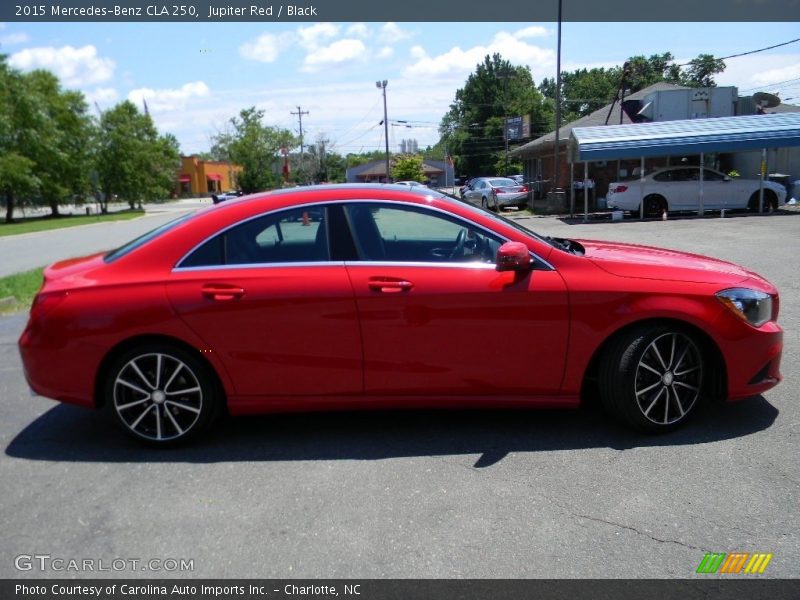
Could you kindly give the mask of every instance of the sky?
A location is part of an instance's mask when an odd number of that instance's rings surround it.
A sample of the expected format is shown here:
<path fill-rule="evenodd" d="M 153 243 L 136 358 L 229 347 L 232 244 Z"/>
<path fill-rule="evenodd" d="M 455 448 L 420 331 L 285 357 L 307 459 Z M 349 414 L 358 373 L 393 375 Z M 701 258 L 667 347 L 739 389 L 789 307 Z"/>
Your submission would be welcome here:
<path fill-rule="evenodd" d="M 556 75 L 556 23 L 486 23 L 0 23 L 0 50 L 18 70 L 45 68 L 58 75 L 64 87 L 83 91 L 94 111 L 103 110 L 126 98 L 147 107 L 160 131 L 175 134 L 185 155 L 209 150 L 213 135 L 225 130 L 231 118 L 250 105 L 265 111 L 265 123 L 299 132 L 297 113 L 300 106 L 306 145 L 325 135 L 340 154 L 383 150 L 383 99 L 375 81 L 387 80 L 390 151 L 396 151 L 402 139 L 416 139 L 421 149 L 438 141 L 437 126 L 469 74 L 487 53 L 498 52 L 514 64 L 530 66 L 535 82 Z M 682 64 L 702 53 L 723 57 L 764 48 L 800 37 L 797 23 L 566 23 L 562 24 L 562 70 L 620 65 L 628 56 L 669 52 Z M 763 91 L 779 94 L 784 101 L 800 105 L 800 41 L 778 48 L 727 60 L 727 70 L 716 78 L 718 85 L 737 85 L 741 94 Z"/>

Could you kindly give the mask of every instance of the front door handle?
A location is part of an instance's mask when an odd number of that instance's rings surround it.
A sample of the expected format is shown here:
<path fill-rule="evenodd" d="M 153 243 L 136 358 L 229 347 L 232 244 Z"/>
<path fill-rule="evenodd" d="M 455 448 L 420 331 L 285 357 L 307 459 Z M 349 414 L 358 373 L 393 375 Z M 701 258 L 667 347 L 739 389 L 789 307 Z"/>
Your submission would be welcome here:
<path fill-rule="evenodd" d="M 371 290 L 384 293 L 398 293 L 411 290 L 415 285 L 411 282 L 406 280 L 378 277 L 369 279 L 368 286 Z"/>
<path fill-rule="evenodd" d="M 245 293 L 244 289 L 236 286 L 219 284 L 210 284 L 202 286 L 201 293 L 205 298 L 216 301 L 228 301 L 241 299 Z"/>

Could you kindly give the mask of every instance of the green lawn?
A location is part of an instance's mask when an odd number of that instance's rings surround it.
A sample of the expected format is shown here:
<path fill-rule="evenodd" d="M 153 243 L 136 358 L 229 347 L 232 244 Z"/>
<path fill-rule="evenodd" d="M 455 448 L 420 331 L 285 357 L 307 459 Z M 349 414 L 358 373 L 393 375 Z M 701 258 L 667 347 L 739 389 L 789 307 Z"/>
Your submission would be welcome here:
<path fill-rule="evenodd" d="M 0 236 L 5 236 L 77 226 L 107 221 L 128 220 L 143 216 L 145 211 L 137 210 L 125 210 L 117 212 L 87 216 L 76 216 L 66 215 L 58 217 L 37 217 L 17 220 L 12 224 L 0 223 Z"/>
<path fill-rule="evenodd" d="M 28 309 L 35 295 L 41 286 L 43 278 L 43 268 L 38 268 L 32 270 L 0 278 L 0 301 L 7 298 L 12 298 L 11 302 L 0 302 L 0 312 L 10 312 L 18 310 Z"/>

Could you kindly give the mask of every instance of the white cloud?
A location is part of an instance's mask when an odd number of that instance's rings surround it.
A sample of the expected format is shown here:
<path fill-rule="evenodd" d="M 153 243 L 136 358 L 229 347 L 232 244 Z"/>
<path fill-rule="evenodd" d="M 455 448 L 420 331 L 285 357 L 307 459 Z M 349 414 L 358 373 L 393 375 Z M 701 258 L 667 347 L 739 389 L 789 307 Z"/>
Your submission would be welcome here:
<path fill-rule="evenodd" d="M 314 70 L 323 65 L 330 64 L 337 64 L 350 61 L 361 58 L 365 58 L 366 48 L 364 44 L 361 40 L 353 39 L 343 39 L 309 53 L 305 59 L 305 66 L 306 70 Z"/>
<path fill-rule="evenodd" d="M 40 68 L 49 70 L 55 73 L 64 85 L 69 87 L 91 85 L 111 79 L 116 65 L 112 59 L 98 57 L 96 46 L 88 45 L 78 48 L 69 45 L 58 48 L 52 47 L 41 47 L 25 49 L 11 55 L 9 62 L 11 66 L 24 70 L 31 70 Z"/>
<path fill-rule="evenodd" d="M 737 86 L 740 94 L 745 95 L 758 91 L 780 92 L 791 85 L 782 83 L 789 80 L 800 78 L 800 53 L 788 54 L 779 54 L 761 55 L 757 54 L 726 60 L 726 68 L 724 72 L 713 76 L 719 86 Z M 690 59 L 677 59 L 678 64 L 686 63 Z"/>
<path fill-rule="evenodd" d="M 380 30 L 379 38 L 382 43 L 389 44 L 393 44 L 411 37 L 415 34 L 410 31 L 401 29 L 395 22 L 388 22 L 382 26 Z"/>
<path fill-rule="evenodd" d="M 20 32 L 16 33 L 12 33 L 0 36 L 0 46 L 9 46 L 21 44 L 26 42 L 29 40 L 29 36 L 26 33 Z"/>
<path fill-rule="evenodd" d="M 298 28 L 297 32 L 300 38 L 300 44 L 308 50 L 314 50 L 322 46 L 330 40 L 338 35 L 340 30 L 339 26 L 329 23 L 320 23 L 307 27 L 302 27 Z"/>
<path fill-rule="evenodd" d="M 278 35 L 266 33 L 253 40 L 246 42 L 239 47 L 239 52 L 241 56 L 247 59 L 267 63 L 272 63 L 277 59 L 282 50 L 290 45 L 292 40 L 290 34 L 280 34 Z"/>
<path fill-rule="evenodd" d="M 408 77 L 450 77 L 470 73 L 477 64 L 483 62 L 485 56 L 500 53 L 503 58 L 514 64 L 531 66 L 535 80 L 544 75 L 549 75 L 555 64 L 555 51 L 527 43 L 508 32 L 498 32 L 487 46 L 478 45 L 464 50 L 457 46 L 442 54 L 432 57 L 420 46 L 416 46 L 411 49 L 411 55 L 415 62 L 404 69 L 404 75 Z"/>
<path fill-rule="evenodd" d="M 391 58 L 394 54 L 394 49 L 390 46 L 383 46 L 377 54 L 377 59 L 386 59 Z"/>
<path fill-rule="evenodd" d="M 208 96 L 210 91 L 207 85 L 201 81 L 189 82 L 177 89 L 163 89 L 139 88 L 131 91 L 128 95 L 128 100 L 138 105 L 142 105 L 143 101 L 147 101 L 148 109 L 152 111 L 159 112 L 170 111 L 182 109 L 188 104 L 189 100 L 195 98 Z"/>
<path fill-rule="evenodd" d="M 519 30 L 513 34 L 514 36 L 520 39 L 532 38 L 533 37 L 546 37 L 550 35 L 550 30 L 542 26 L 532 26 Z"/>
<path fill-rule="evenodd" d="M 88 103 L 97 103 L 102 105 L 111 104 L 117 101 L 119 97 L 118 92 L 113 88 L 94 88 L 96 89 L 84 92 L 84 95 Z"/>
<path fill-rule="evenodd" d="M 368 26 L 364 23 L 357 23 L 348 27 L 346 31 L 346 35 L 350 37 L 355 37 L 363 39 L 369 37 L 372 33 Z"/>

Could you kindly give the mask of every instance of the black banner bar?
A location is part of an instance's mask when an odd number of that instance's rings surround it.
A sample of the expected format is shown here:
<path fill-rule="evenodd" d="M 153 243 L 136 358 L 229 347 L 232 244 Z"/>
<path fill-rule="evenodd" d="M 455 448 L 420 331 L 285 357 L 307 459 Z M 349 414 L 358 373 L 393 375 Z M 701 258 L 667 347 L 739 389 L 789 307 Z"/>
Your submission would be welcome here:
<path fill-rule="evenodd" d="M 734 579 L 703 578 L 676 580 L 366 580 L 211 580 L 114 580 L 110 579 L 80 580 L 0 580 L 0 597 L 4 600 L 88 600 L 154 600 L 171 599 L 214 600 L 317 599 L 348 598 L 354 600 L 477 600 L 492 599 L 515 600 L 622 600 L 626 599 L 737 600 L 796 600 L 800 595 L 800 580 L 769 580 L 738 577 Z"/>
<path fill-rule="evenodd" d="M 343 22 L 347 21 L 368 22 L 392 21 L 403 22 L 556 22 L 558 13 L 558 0 L 437 0 L 404 0 L 400 2 L 384 2 L 373 0 L 297 0 L 291 3 L 274 0 L 101 0 L 4 0 L 0 5 L 0 21 L 16 22 L 75 21 L 135 22 L 139 21 L 180 22 Z M 800 21 L 800 0 L 662 0 L 562 0 L 563 22 L 791 22 Z M 600 34 L 597 43 L 603 43 Z"/>

